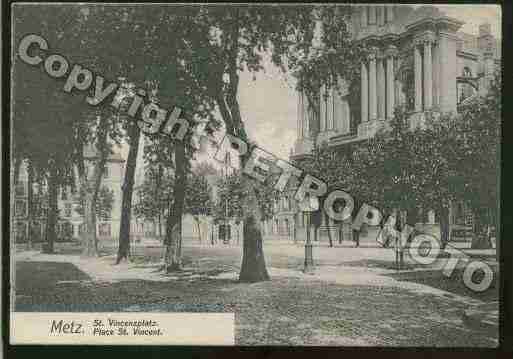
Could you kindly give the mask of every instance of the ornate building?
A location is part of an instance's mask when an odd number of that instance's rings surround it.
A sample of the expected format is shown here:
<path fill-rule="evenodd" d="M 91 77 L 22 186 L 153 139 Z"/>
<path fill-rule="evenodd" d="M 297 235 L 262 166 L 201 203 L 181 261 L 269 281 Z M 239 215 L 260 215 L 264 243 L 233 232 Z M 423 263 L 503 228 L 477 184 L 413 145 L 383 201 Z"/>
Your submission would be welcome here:
<path fill-rule="evenodd" d="M 500 42 L 492 36 L 490 24 L 481 24 L 478 36 L 459 31 L 464 22 L 447 16 L 434 6 L 415 7 L 404 5 L 374 5 L 358 7 L 351 19 L 352 34 L 355 40 L 365 42 L 370 51 L 369 57 L 361 63 L 359 102 L 350 101 L 348 84 L 342 82 L 340 91 L 333 89 L 325 96 L 326 88 L 320 88 L 320 103 L 310 106 L 304 94 L 298 94 L 297 139 L 291 152 L 291 160 L 300 160 L 309 154 L 314 147 L 322 143 L 345 150 L 350 150 L 352 144 L 373 137 L 379 129 L 386 125 L 393 115 L 395 106 L 404 105 L 409 114 L 410 127 L 422 126 L 427 114 L 437 115 L 448 112 L 457 113 L 459 107 L 480 93 L 485 92 L 495 69 L 500 63 Z M 303 221 L 293 209 L 278 210 L 272 232 L 290 235 L 294 231 L 286 229 L 285 219 L 300 228 Z M 466 210 L 457 205 L 452 212 L 452 222 L 464 224 L 466 218 Z M 435 215 L 431 212 L 428 216 L 427 223 L 435 224 Z M 291 197 L 290 193 L 283 196 Z"/>

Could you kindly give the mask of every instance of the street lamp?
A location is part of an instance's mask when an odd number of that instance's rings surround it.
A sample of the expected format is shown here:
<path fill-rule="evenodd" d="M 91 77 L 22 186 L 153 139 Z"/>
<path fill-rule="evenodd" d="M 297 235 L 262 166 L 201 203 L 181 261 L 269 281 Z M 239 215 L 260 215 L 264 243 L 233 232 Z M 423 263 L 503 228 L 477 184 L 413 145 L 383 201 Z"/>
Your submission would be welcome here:
<path fill-rule="evenodd" d="M 305 197 L 299 204 L 299 208 L 303 213 L 307 213 L 306 233 L 305 252 L 304 269 L 304 273 L 311 273 L 314 267 L 313 258 L 312 244 L 310 236 L 310 231 L 311 213 L 319 209 L 319 201 L 317 197 L 310 197 L 308 193 L 306 193 Z"/>

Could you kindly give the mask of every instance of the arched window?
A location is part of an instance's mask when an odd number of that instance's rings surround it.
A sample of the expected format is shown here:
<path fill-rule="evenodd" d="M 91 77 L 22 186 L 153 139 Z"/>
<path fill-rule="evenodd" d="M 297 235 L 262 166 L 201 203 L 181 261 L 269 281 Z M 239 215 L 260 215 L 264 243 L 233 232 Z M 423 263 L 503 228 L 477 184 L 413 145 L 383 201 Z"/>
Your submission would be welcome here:
<path fill-rule="evenodd" d="M 472 77 L 472 73 L 469 67 L 465 66 L 463 69 L 462 76 L 465 77 Z"/>

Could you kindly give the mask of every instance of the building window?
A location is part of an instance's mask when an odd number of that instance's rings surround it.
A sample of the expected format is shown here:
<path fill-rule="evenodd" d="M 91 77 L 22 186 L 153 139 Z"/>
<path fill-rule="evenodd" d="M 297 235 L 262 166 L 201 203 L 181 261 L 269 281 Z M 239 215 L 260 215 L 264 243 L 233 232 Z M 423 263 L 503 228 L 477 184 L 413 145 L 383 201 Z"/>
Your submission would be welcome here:
<path fill-rule="evenodd" d="M 65 203 L 64 216 L 65 217 L 71 217 L 72 213 L 72 207 L 71 203 Z"/>
<path fill-rule="evenodd" d="M 110 174 L 109 173 L 109 167 L 107 166 L 104 167 L 103 177 L 104 179 L 108 179 Z"/>
<path fill-rule="evenodd" d="M 108 223 L 104 223 L 99 225 L 99 235 L 102 236 L 111 236 L 111 225 Z"/>
<path fill-rule="evenodd" d="M 62 187 L 61 190 L 61 200 L 66 201 L 68 197 L 67 192 L 67 191 L 66 187 Z"/>
<path fill-rule="evenodd" d="M 111 219 L 111 212 L 104 209 L 102 209 L 100 214 L 99 216 L 102 221 L 110 221 Z"/>
<path fill-rule="evenodd" d="M 472 77 L 472 73 L 470 69 L 468 68 L 470 67 L 465 66 L 463 70 L 462 76 L 465 77 Z"/>
<path fill-rule="evenodd" d="M 32 241 L 40 241 L 42 237 L 42 226 L 40 222 L 35 221 L 33 222 L 32 222 L 30 230 L 30 237 Z"/>
<path fill-rule="evenodd" d="M 25 217 L 27 214 L 27 203 L 23 200 L 16 200 L 15 203 L 15 215 L 18 217 Z"/>
<path fill-rule="evenodd" d="M 25 186 L 25 182 L 21 181 L 19 181 L 16 186 L 16 190 L 15 192 L 16 196 L 24 196 L 26 195 Z"/>
<path fill-rule="evenodd" d="M 26 240 L 27 236 L 27 227 L 25 222 L 17 222 L 16 225 L 16 242 L 23 242 Z"/>

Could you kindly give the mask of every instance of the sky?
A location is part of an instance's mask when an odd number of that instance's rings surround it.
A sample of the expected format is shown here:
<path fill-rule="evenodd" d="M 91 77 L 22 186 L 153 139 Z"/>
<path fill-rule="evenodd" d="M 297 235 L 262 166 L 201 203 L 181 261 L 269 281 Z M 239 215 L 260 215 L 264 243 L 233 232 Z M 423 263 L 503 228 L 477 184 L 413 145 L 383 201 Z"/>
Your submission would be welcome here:
<path fill-rule="evenodd" d="M 279 158 L 287 160 L 296 138 L 297 129 L 297 96 L 294 89 L 294 79 L 284 74 L 270 63 L 268 59 L 264 61 L 265 70 L 256 74 L 254 79 L 253 74 L 246 72 L 241 73 L 238 97 L 242 116 L 249 136 L 257 142 L 259 146 Z M 495 37 L 501 38 L 501 7 L 494 5 L 436 5 L 440 10 L 449 16 L 465 22 L 460 31 L 478 35 L 478 26 L 486 21 L 491 24 L 492 32 Z M 198 156 L 199 162 L 214 156 L 214 152 Z M 122 151 L 125 158 L 127 151 L 124 147 Z"/>

